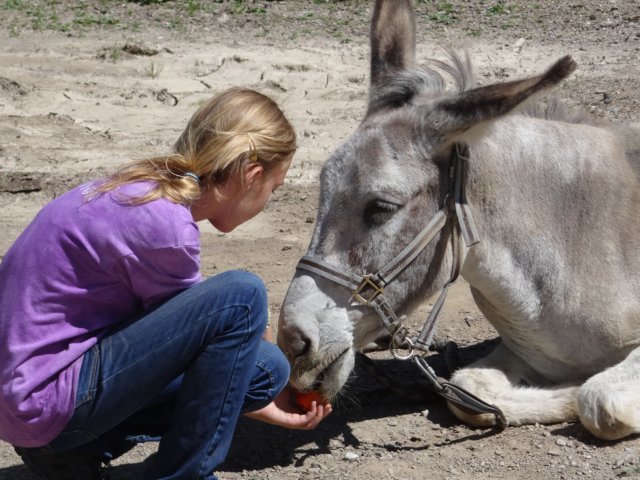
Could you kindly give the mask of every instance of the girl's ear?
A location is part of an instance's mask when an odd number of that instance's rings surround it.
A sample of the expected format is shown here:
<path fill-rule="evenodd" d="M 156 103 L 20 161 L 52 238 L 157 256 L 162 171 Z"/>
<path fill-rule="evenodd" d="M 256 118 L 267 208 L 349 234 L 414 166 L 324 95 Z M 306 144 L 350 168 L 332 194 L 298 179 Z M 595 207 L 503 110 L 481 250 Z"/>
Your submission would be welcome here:
<path fill-rule="evenodd" d="M 243 181 L 247 189 L 251 188 L 255 181 L 262 181 L 262 176 L 264 173 L 264 167 L 257 163 L 249 163 L 245 168 Z"/>

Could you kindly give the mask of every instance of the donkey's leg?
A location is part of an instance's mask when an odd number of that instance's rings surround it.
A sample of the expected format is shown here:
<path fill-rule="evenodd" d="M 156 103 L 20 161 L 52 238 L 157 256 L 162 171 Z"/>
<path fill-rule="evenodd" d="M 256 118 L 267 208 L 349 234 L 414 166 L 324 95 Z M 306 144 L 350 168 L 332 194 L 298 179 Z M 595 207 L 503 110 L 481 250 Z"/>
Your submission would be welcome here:
<path fill-rule="evenodd" d="M 619 439 L 635 433 L 640 433 L 640 380 L 640 348 L 636 348 L 620 363 L 611 367 L 592 377 L 581 387 L 577 398 L 577 402 L 580 420 L 589 431 L 597 437 L 608 440 Z"/>
<path fill-rule="evenodd" d="M 577 419 L 576 397 L 579 387 L 571 386 L 536 387 L 543 379 L 518 357 L 513 354 L 504 344 L 500 344 L 492 353 L 468 366 L 455 372 L 450 381 L 502 410 L 509 425 L 518 425 L 538 423 L 555 423 Z M 461 420 L 474 426 L 495 426 L 496 420 L 493 414 L 477 414 L 462 410 L 449 402 L 449 409 Z"/>

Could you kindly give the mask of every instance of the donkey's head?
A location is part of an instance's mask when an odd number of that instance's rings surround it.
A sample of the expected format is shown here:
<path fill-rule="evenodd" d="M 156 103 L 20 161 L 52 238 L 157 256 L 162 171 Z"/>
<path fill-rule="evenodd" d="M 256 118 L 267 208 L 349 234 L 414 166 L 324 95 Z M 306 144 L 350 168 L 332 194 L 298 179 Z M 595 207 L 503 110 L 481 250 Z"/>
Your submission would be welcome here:
<path fill-rule="evenodd" d="M 474 127 L 507 113 L 531 95 L 558 82 L 574 70 L 576 64 L 568 57 L 561 59 L 544 74 L 523 80 L 473 89 L 469 62 L 452 55 L 450 63 L 439 66 L 456 79 L 456 92 L 446 92 L 444 79 L 435 70 L 414 68 L 415 31 L 414 14 L 409 0 L 376 0 L 371 28 L 371 76 L 369 105 L 365 118 L 354 134 L 331 156 L 322 169 L 320 202 L 317 221 L 307 255 L 321 263 L 358 276 L 378 272 L 406 247 L 443 206 L 451 189 L 450 162 L 452 146 Z M 347 379 L 354 363 L 354 352 L 377 338 L 384 330 L 384 324 L 373 309 L 356 300 L 348 281 L 333 273 L 316 274 L 313 269 L 298 269 L 288 290 L 279 319 L 278 342 L 292 364 L 292 385 L 301 390 L 315 388 L 328 398 L 335 396 Z M 448 222 L 420 254 L 385 287 L 384 296 L 389 307 L 400 314 L 409 311 L 419 298 L 431 295 L 445 284 L 450 275 L 453 255 L 450 242 L 452 227 Z"/>

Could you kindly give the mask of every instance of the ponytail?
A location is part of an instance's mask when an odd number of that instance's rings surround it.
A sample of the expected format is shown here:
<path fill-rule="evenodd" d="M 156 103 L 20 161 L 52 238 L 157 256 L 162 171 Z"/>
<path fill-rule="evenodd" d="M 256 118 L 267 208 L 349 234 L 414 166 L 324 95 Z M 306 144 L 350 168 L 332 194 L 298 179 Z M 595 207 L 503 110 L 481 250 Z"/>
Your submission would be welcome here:
<path fill-rule="evenodd" d="M 95 194 L 103 193 L 115 189 L 123 184 L 140 181 L 149 181 L 156 184 L 145 195 L 125 200 L 131 204 L 140 204 L 162 198 L 188 206 L 198 199 L 203 190 L 216 188 L 244 170 L 245 166 L 251 163 L 259 163 L 267 173 L 289 158 L 296 149 L 295 131 L 275 102 L 261 93 L 249 89 L 232 88 L 212 98 L 195 112 L 173 148 L 174 154 L 135 161 L 126 165 L 97 186 Z"/>

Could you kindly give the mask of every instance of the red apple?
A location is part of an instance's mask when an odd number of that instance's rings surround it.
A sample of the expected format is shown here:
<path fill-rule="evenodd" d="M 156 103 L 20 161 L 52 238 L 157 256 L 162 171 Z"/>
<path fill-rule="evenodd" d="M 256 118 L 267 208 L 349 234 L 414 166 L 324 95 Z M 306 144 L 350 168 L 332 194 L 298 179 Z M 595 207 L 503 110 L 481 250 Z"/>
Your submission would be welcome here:
<path fill-rule="evenodd" d="M 322 405 L 328 402 L 326 400 L 318 391 L 312 391 L 304 392 L 294 391 L 294 396 L 297 403 L 303 411 L 307 411 L 311 410 L 312 401 L 316 401 L 317 405 Z"/>

